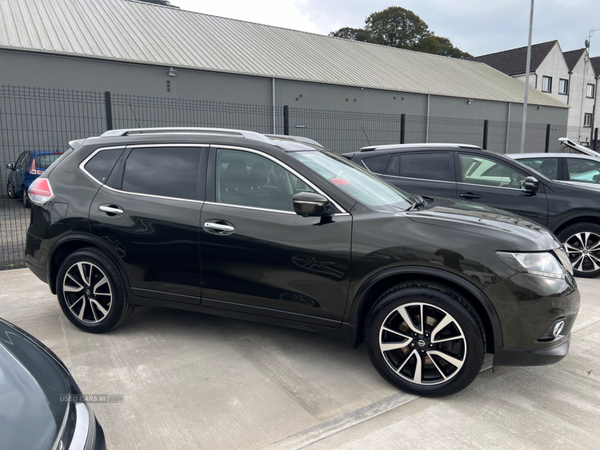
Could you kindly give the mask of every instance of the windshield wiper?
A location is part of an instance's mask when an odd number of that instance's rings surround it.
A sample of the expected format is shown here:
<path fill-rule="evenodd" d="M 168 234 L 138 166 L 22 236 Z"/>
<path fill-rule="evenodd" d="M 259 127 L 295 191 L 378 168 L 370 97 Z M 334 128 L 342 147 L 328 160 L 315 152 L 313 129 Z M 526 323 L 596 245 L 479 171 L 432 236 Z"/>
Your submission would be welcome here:
<path fill-rule="evenodd" d="M 418 195 L 416 196 L 415 197 L 415 202 L 411 204 L 411 206 L 407 209 L 405 210 L 408 211 L 415 210 L 421 207 L 425 207 L 429 206 L 427 200 L 433 201 L 433 198 L 426 196 L 422 195 Z"/>

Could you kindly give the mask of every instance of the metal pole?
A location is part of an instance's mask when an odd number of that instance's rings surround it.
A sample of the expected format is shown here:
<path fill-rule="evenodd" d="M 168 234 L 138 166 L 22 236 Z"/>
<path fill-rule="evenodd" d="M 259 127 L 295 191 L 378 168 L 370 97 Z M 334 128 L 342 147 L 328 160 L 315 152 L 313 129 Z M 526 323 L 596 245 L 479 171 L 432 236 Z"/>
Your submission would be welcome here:
<path fill-rule="evenodd" d="M 111 94 L 109 91 L 105 91 L 105 100 L 106 122 L 106 129 L 109 130 L 113 130 L 112 106 L 111 101 Z"/>
<path fill-rule="evenodd" d="M 405 143 L 405 139 L 406 123 L 406 116 L 403 112 L 403 114 L 401 114 L 401 126 L 400 139 L 400 143 L 403 144 Z"/>
<path fill-rule="evenodd" d="M 598 140 L 598 129 L 597 127 L 595 128 L 594 137 L 593 150 L 595 151 L 597 150 Z"/>
<path fill-rule="evenodd" d="M 507 125 L 506 128 L 506 137 L 505 150 L 505 154 L 509 153 L 508 152 L 509 146 L 509 140 L 510 134 L 509 136 L 510 128 L 511 108 L 511 104 L 512 103 L 508 102 Z"/>
<path fill-rule="evenodd" d="M 483 144 L 482 148 L 485 150 L 487 150 L 488 140 L 488 136 L 489 120 L 485 119 L 487 120 L 484 120 L 483 139 Z"/>
<path fill-rule="evenodd" d="M 283 112 L 284 114 L 283 120 L 284 122 L 284 135 L 289 135 L 289 106 L 285 104 Z"/>
<path fill-rule="evenodd" d="M 545 149 L 545 153 L 548 153 L 549 151 L 550 138 L 551 128 L 551 124 L 547 124 L 546 130 Z"/>
<path fill-rule="evenodd" d="M 427 113 L 426 122 L 425 139 L 425 143 L 427 143 L 429 142 L 428 137 L 429 139 L 429 133 L 430 105 L 430 94 L 427 94 Z"/>
<path fill-rule="evenodd" d="M 531 0 L 530 19 L 529 30 L 528 47 L 527 54 L 526 71 L 525 88 L 523 110 L 523 114 L 521 136 L 520 153 L 524 153 L 527 118 L 527 113 L 528 93 L 529 83 L 531 55 L 532 35 L 533 24 L 534 4 L 534 0 Z"/>
<path fill-rule="evenodd" d="M 272 129 L 272 133 L 277 135 L 276 130 L 276 99 L 275 82 L 275 78 L 272 78 L 272 122 L 273 120 Z"/>

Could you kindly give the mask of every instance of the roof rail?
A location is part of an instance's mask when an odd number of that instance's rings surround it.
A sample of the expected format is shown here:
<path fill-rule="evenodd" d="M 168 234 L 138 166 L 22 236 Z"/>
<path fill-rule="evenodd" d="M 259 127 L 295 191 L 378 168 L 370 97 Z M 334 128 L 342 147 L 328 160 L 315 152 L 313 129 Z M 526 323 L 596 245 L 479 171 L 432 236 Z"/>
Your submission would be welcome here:
<path fill-rule="evenodd" d="M 477 150 L 481 150 L 483 149 L 479 146 L 467 144 L 445 143 L 415 143 L 413 144 L 399 144 L 377 145 L 369 146 L 361 148 L 359 152 L 367 152 L 379 150 L 403 149 L 414 148 L 427 148 L 436 149 L 444 147 L 445 148 L 461 148 Z"/>
<path fill-rule="evenodd" d="M 312 139 L 300 136 L 283 135 L 273 134 L 266 134 L 265 136 L 269 138 L 276 139 L 305 143 L 323 148 L 325 147 L 318 142 Z"/>
<path fill-rule="evenodd" d="M 100 136 L 103 137 L 119 137 L 132 135 L 147 134 L 175 133 L 188 134 L 224 135 L 241 137 L 254 140 L 270 143 L 270 139 L 262 134 L 250 131 L 218 128 L 188 127 L 165 127 L 161 128 L 138 128 L 113 130 L 107 131 Z"/>

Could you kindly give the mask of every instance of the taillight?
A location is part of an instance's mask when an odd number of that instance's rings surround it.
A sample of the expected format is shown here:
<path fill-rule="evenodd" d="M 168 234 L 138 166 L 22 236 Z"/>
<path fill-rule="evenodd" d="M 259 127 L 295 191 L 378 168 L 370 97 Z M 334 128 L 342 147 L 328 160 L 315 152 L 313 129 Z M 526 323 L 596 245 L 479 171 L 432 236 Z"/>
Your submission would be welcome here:
<path fill-rule="evenodd" d="M 48 178 L 38 178 L 33 181 L 29 188 L 28 192 L 29 200 L 33 203 L 40 206 L 48 202 L 53 196 L 53 192 L 50 184 Z"/>
<path fill-rule="evenodd" d="M 44 171 L 40 169 L 37 169 L 36 164 L 36 160 L 35 157 L 32 161 L 29 172 L 29 174 L 34 175 L 41 175 Z"/>

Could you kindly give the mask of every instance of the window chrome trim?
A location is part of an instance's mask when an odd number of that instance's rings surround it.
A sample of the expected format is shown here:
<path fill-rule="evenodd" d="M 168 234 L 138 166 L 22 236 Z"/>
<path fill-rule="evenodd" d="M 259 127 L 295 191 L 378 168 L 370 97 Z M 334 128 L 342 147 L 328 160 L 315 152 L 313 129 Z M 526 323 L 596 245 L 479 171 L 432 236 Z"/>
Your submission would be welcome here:
<path fill-rule="evenodd" d="M 216 149 L 227 149 L 244 151 L 262 156 L 270 160 L 279 165 L 300 179 L 306 184 L 317 192 L 325 197 L 343 214 L 348 212 L 343 208 L 329 196 L 298 172 L 272 156 L 260 151 L 243 147 L 226 145 L 212 144 L 210 145 Z"/>
<path fill-rule="evenodd" d="M 455 181 L 437 180 L 425 178 L 417 178 L 409 177 L 399 176 L 384 174 L 383 176 L 402 179 L 413 180 L 421 181 L 434 182 L 440 182 L 445 183 L 456 184 L 457 182 Z"/>
<path fill-rule="evenodd" d="M 177 197 L 162 196 L 158 195 L 141 193 L 126 191 L 121 190 L 113 188 L 102 183 L 102 187 L 117 193 L 123 194 L 134 195 L 153 198 L 173 200 L 203 204 L 207 202 L 202 200 L 192 199 L 188 199 Z"/>
<path fill-rule="evenodd" d="M 222 203 L 206 201 L 204 203 L 207 205 L 221 206 L 237 208 L 254 210 L 259 211 L 271 212 L 276 213 L 280 213 L 292 215 L 297 215 L 297 213 L 292 211 L 281 210 L 277 210 L 265 208 L 247 206 L 241 205 L 237 205 L 225 203 Z M 337 213 L 332 215 L 333 217 L 338 216 L 351 216 L 346 212 L 344 213 Z"/>
<path fill-rule="evenodd" d="M 91 179 L 95 182 L 101 186 L 105 184 L 98 180 L 85 169 L 85 165 L 97 154 L 102 151 L 109 150 L 113 150 L 124 149 L 127 147 L 124 145 L 120 146 L 104 147 L 99 148 L 94 151 L 79 164 L 79 169 Z"/>
<path fill-rule="evenodd" d="M 477 186 L 480 187 L 502 189 L 508 189 L 521 192 L 526 191 L 525 189 L 520 189 L 507 187 L 499 186 L 492 186 L 480 184 L 457 182 L 457 185 Z"/>

